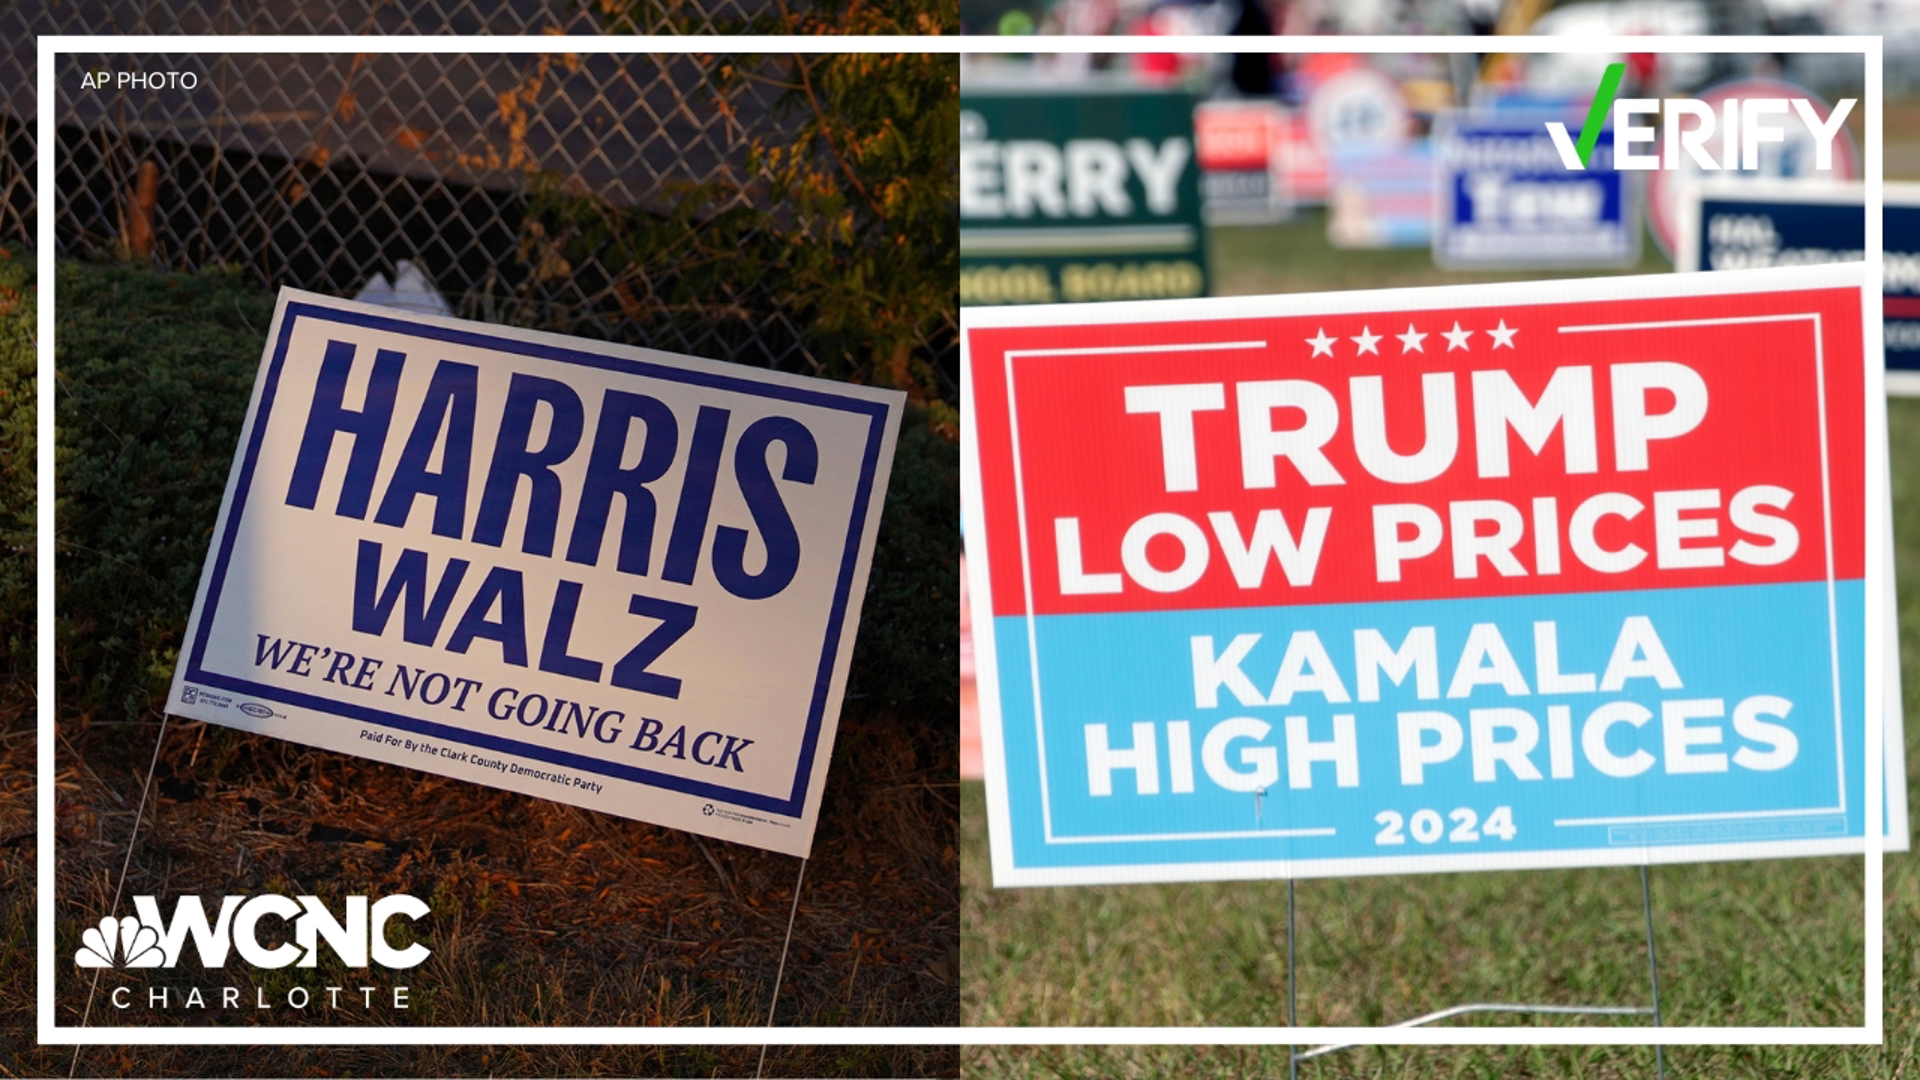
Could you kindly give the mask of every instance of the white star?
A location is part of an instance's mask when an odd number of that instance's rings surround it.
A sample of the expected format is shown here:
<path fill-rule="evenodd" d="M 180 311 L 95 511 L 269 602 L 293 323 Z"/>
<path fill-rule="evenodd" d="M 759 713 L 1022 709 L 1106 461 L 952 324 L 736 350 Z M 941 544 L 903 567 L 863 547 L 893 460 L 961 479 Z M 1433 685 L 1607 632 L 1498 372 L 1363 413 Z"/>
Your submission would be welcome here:
<path fill-rule="evenodd" d="M 1325 335 L 1324 329 L 1318 329 L 1316 337 L 1305 339 L 1307 343 L 1314 347 L 1310 358 L 1322 355 L 1333 356 L 1332 347 L 1336 339 Z"/>
<path fill-rule="evenodd" d="M 1493 348 L 1503 347 L 1514 348 L 1512 340 L 1513 336 L 1517 332 L 1517 328 L 1507 328 L 1502 317 L 1498 327 L 1487 332 L 1494 340 Z"/>
<path fill-rule="evenodd" d="M 1441 333 L 1449 342 L 1448 351 L 1450 352 L 1456 349 L 1467 350 L 1467 342 L 1473 331 L 1462 329 L 1456 320 L 1452 331 Z"/>
<path fill-rule="evenodd" d="M 1410 352 L 1424 352 L 1422 344 L 1425 337 L 1430 335 L 1416 331 L 1411 322 L 1406 333 L 1395 335 L 1401 341 L 1403 354 Z"/>
<path fill-rule="evenodd" d="M 1361 335 L 1351 338 L 1358 346 L 1357 355 L 1365 354 L 1370 352 L 1379 356 L 1377 345 L 1383 335 L 1372 335 L 1369 327 L 1364 326 Z"/>

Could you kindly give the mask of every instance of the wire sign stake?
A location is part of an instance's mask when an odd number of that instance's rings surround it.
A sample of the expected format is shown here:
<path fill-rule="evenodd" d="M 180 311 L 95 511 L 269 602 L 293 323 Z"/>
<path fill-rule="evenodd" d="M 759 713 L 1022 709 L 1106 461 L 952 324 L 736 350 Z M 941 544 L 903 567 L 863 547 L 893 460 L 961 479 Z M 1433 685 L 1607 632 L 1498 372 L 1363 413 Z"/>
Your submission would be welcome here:
<path fill-rule="evenodd" d="M 1486 1013 L 1503 1013 L 1544 1015 L 1651 1016 L 1654 1028 L 1663 1026 L 1659 998 L 1659 984 L 1648 870 L 1644 863 L 1639 868 L 1646 928 L 1647 958 L 1652 995 L 1652 1007 L 1564 1005 L 1528 1003 L 1470 1003 L 1453 1006 L 1392 1025 L 1400 1028 L 1425 1026 L 1459 1016 Z M 1297 1026 L 1297 991 L 1295 935 L 1295 882 L 1288 879 L 1288 1026 Z M 1297 1080 L 1299 1063 L 1357 1045 L 1345 1043 L 1317 1046 L 1303 1052 L 1290 1045 L 1290 1080 Z M 1665 1080 L 1663 1047 L 1655 1041 L 1657 1080 Z"/>

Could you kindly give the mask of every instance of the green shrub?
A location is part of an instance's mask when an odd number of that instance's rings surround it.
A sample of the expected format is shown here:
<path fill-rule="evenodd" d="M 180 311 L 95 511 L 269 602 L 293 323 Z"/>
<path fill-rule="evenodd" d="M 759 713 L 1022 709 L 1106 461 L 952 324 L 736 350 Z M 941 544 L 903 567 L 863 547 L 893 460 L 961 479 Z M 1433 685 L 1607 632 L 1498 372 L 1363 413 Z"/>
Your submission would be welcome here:
<path fill-rule="evenodd" d="M 911 411 L 903 422 L 866 596 L 850 681 L 850 693 L 906 712 L 916 722 L 953 741 L 958 739 L 958 591 L 959 573 L 958 446 L 930 430 L 923 417 Z"/>
<path fill-rule="evenodd" d="M 163 274 L 129 266 L 66 263 L 56 273 L 56 651 L 62 711 L 96 714 L 100 719 L 131 719 L 158 708 L 164 697 L 211 535 L 271 315 L 274 297 L 231 273 Z"/>
<path fill-rule="evenodd" d="M 35 393 L 36 367 L 34 324 L 36 299 L 32 255 L 0 247 L 0 679 L 8 704 L 29 699 L 34 675 L 36 439 Z"/>
<path fill-rule="evenodd" d="M 62 264 L 58 273 L 57 523 L 59 564 L 56 639 L 63 712 L 129 720 L 160 708 L 175 663 L 272 313 L 273 296 L 238 277 L 219 273 L 165 274 L 118 265 Z M 854 659 L 849 697 L 880 702 L 906 713 L 925 730 L 951 739 L 957 707 L 957 450 L 916 414 L 904 422 Z"/>

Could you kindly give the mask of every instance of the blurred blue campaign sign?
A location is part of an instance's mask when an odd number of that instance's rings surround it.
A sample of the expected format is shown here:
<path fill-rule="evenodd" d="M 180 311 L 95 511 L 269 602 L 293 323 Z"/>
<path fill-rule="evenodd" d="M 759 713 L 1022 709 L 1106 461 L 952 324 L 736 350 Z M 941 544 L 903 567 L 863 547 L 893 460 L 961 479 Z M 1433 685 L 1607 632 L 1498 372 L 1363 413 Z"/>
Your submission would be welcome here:
<path fill-rule="evenodd" d="M 800 856 L 810 851 L 905 395 L 606 343 L 395 310 L 282 289 L 169 694 L 169 713 Z"/>
<path fill-rule="evenodd" d="M 1825 140 L 1815 134 L 1805 117 L 1786 103 L 1796 99 L 1808 100 L 1816 117 L 1825 124 L 1833 110 L 1819 95 L 1795 84 L 1767 78 L 1737 79 L 1700 92 L 1698 101 L 1713 113 L 1723 115 L 1731 102 L 1739 101 L 1746 117 L 1759 115 L 1750 108 L 1755 101 L 1777 101 L 1782 133 L 1778 141 L 1755 139 L 1757 173 L 1739 172 L 1740 179 L 1838 183 L 1858 180 L 1861 176 L 1860 153 L 1849 130 L 1842 125 L 1830 144 L 1830 160 L 1823 164 L 1819 148 Z M 1676 168 L 1660 168 L 1647 171 L 1646 199 L 1649 230 L 1661 251 L 1678 263 L 1684 228 L 1679 220 L 1685 187 L 1717 177 L 1688 152 L 1676 155 Z"/>
<path fill-rule="evenodd" d="M 1692 271 L 1859 261 L 1865 257 L 1864 186 L 1858 183 L 1831 184 L 1760 179 L 1717 178 L 1685 184 L 1679 191 L 1677 270 Z M 1883 183 L 1883 312 L 1888 393 L 1897 395 L 1920 396 L 1920 183 Z"/>
<path fill-rule="evenodd" d="M 1434 213 L 1433 166 L 1430 143 L 1422 138 L 1390 149 L 1359 148 L 1333 151 L 1328 156 L 1329 212 L 1327 236 L 1331 246 L 1343 249 L 1427 247 L 1431 241 Z"/>
<path fill-rule="evenodd" d="M 1531 110 L 1478 110 L 1443 113 L 1435 123 L 1435 226 L 1432 240 L 1435 263 L 1447 269 L 1538 268 L 1565 269 L 1629 267 L 1639 261 L 1642 231 L 1637 193 L 1630 173 L 1614 169 L 1610 134 L 1603 131 L 1585 172 L 1570 172 L 1564 167 L 1543 121 L 1568 115 Z"/>

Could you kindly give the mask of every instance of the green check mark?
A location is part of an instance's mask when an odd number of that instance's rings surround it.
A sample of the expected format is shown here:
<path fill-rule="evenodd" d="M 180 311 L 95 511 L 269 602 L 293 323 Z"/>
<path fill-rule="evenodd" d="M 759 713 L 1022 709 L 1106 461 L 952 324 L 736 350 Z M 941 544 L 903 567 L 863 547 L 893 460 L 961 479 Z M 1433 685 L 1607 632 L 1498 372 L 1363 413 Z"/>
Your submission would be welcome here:
<path fill-rule="evenodd" d="M 1624 74 L 1625 66 L 1624 62 L 1617 62 L 1609 65 L 1605 70 L 1576 145 L 1577 152 L 1583 167 L 1589 165 L 1591 156 Z"/>

